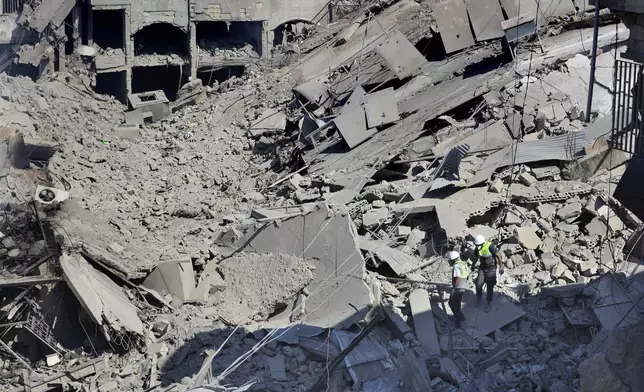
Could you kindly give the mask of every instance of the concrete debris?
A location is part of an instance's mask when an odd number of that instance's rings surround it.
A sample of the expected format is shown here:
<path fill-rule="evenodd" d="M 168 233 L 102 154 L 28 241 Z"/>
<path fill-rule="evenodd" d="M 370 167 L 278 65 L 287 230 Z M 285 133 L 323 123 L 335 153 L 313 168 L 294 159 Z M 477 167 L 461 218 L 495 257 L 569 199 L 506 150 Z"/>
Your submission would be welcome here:
<path fill-rule="evenodd" d="M 598 64 L 590 123 L 584 122 L 593 31 L 584 7 L 570 0 L 545 2 L 502 0 L 381 1 L 362 7 L 336 2 L 327 14 L 328 4 L 270 4 L 270 10 L 191 2 L 181 11 L 162 2 L 146 4 L 145 13 L 88 2 L 59 1 L 5 3 L 0 39 L 8 49 L 0 68 L 0 150 L 3 214 L 0 218 L 0 315 L 3 327 L 0 390 L 164 391 L 340 391 L 641 390 L 642 280 L 641 201 L 635 194 L 640 164 L 611 140 L 614 97 L 633 87 L 614 85 L 614 49 L 622 53 L 630 31 L 605 9 L 600 20 Z M 490 306 L 479 306 L 476 268 L 461 282 L 463 321 L 453 321 L 453 270 L 444 255 L 456 250 L 471 268 L 477 256 L 472 237 L 482 235 L 496 246 L 501 258 Z M 524 41 L 537 41 L 542 50 L 529 50 Z"/>
<path fill-rule="evenodd" d="M 144 330 L 143 324 L 137 313 L 137 309 L 129 300 L 121 288 L 103 273 L 95 269 L 80 255 L 63 254 L 60 260 L 65 280 L 87 313 L 97 325 L 106 325 L 117 331 L 129 331 L 143 336 Z"/>
<path fill-rule="evenodd" d="M 429 299 L 429 295 L 427 291 L 422 289 L 416 289 L 410 295 L 409 300 L 412 314 L 413 314 L 415 332 L 418 339 L 428 352 L 431 355 L 440 355 L 440 346 L 438 341 L 434 318 L 431 306 Z"/>

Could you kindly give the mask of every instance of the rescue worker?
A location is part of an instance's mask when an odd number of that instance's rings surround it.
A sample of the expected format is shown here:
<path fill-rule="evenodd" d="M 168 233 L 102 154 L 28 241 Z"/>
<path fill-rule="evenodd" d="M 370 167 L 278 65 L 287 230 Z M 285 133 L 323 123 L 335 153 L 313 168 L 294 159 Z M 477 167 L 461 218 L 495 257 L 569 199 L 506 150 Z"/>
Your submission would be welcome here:
<path fill-rule="evenodd" d="M 487 285 L 487 303 L 485 307 L 485 312 L 490 312 L 492 303 L 494 287 L 497 281 L 496 274 L 496 268 L 499 267 L 499 274 L 503 274 L 503 267 L 501 255 L 497 247 L 485 239 L 484 235 L 477 235 L 474 239 L 476 260 L 474 266 L 478 260 L 478 272 L 475 283 L 477 299 L 477 306 L 480 306 L 482 298 L 483 285 Z"/>
<path fill-rule="evenodd" d="M 450 251 L 447 256 L 449 262 L 452 267 L 452 289 L 448 303 L 453 313 L 455 322 L 455 327 L 460 329 L 461 323 L 465 318 L 461 310 L 462 297 L 466 288 L 466 283 L 470 273 L 470 269 L 466 262 L 461 260 L 459 252 L 455 251 Z"/>

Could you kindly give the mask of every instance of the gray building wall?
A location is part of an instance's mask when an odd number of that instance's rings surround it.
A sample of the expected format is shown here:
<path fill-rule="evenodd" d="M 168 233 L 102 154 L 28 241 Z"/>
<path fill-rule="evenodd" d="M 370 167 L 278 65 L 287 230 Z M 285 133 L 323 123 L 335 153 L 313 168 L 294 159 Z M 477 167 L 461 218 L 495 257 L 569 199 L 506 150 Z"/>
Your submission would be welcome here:
<path fill-rule="evenodd" d="M 194 21 L 243 20 L 267 21 L 266 30 L 273 30 L 282 23 L 294 20 L 305 20 L 309 21 L 327 4 L 328 0 L 233 0 L 192 0 L 190 6 L 191 16 Z"/>

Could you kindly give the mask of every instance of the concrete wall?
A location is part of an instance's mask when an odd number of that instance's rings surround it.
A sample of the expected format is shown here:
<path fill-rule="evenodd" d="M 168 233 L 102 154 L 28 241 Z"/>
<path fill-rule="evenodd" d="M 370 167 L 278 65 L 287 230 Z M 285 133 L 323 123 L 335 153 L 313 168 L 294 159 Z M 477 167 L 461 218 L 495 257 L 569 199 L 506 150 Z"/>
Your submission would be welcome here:
<path fill-rule="evenodd" d="M 182 29 L 187 32 L 189 27 L 189 21 L 188 0 L 139 0 L 132 2 L 131 9 L 132 13 L 131 18 L 131 33 L 133 34 L 142 28 L 151 24 L 164 22 L 172 24 Z"/>
<path fill-rule="evenodd" d="M 228 20 L 234 19 L 241 20 L 267 20 L 266 30 L 273 30 L 282 23 L 295 20 L 310 20 L 316 16 L 320 10 L 326 6 L 328 0 L 301 0 L 297 1 L 287 0 L 192 0 L 190 7 L 191 15 L 194 21 L 205 21 Z"/>

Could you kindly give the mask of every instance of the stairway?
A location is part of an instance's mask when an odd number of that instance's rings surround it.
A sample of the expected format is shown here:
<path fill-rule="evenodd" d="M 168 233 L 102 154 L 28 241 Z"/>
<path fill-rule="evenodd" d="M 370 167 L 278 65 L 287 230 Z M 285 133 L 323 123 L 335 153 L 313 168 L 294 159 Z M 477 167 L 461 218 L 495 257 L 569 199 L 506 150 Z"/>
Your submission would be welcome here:
<path fill-rule="evenodd" d="M 27 322 L 23 327 L 58 354 L 63 354 L 64 350 L 61 349 L 58 343 L 54 338 L 51 329 L 42 316 L 33 311 L 28 314 Z"/>

